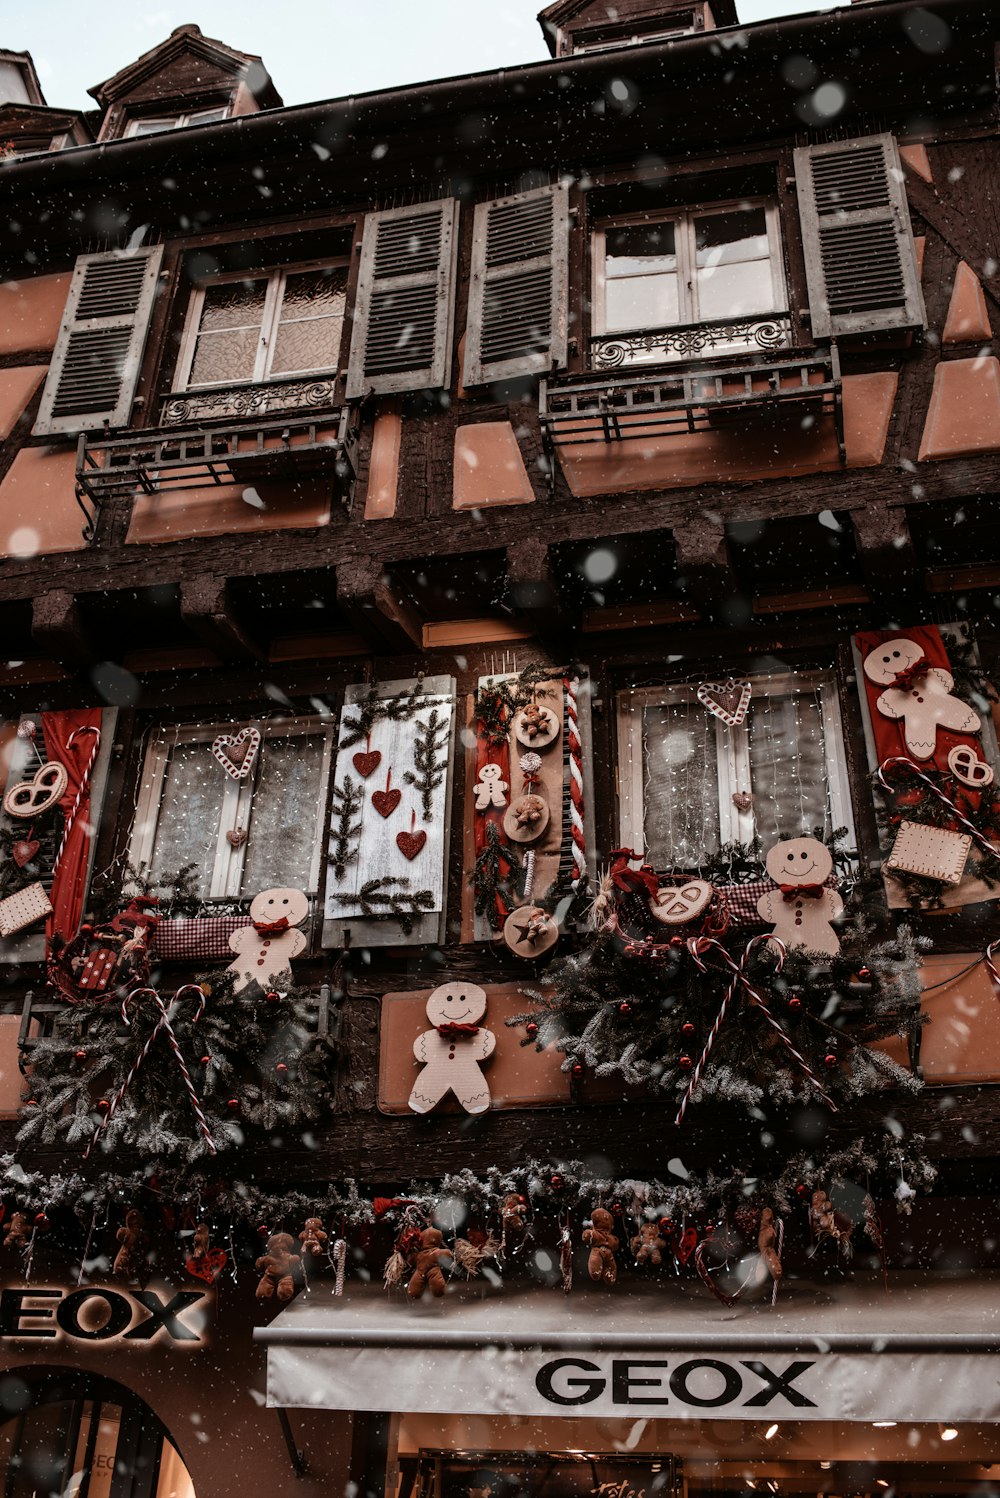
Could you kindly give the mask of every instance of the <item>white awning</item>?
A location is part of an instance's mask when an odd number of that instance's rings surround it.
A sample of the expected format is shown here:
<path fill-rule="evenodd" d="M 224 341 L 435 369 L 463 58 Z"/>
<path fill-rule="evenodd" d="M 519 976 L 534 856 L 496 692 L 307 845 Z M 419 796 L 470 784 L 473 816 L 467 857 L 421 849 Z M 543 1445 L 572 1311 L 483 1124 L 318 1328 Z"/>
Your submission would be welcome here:
<path fill-rule="evenodd" d="M 409 1304 L 402 1296 L 349 1285 L 344 1298 L 334 1298 L 329 1283 L 319 1280 L 254 1336 L 267 1349 L 267 1396 L 269 1406 L 450 1414 L 641 1416 L 788 1420 L 1000 1422 L 1000 1282 L 996 1278 L 893 1280 L 889 1293 L 869 1279 L 830 1287 L 785 1285 L 776 1308 L 757 1303 L 723 1308 L 698 1286 L 648 1284 L 604 1290 L 585 1284 L 565 1298 L 558 1290 L 489 1286 L 483 1281 L 451 1286 L 444 1300 Z"/>

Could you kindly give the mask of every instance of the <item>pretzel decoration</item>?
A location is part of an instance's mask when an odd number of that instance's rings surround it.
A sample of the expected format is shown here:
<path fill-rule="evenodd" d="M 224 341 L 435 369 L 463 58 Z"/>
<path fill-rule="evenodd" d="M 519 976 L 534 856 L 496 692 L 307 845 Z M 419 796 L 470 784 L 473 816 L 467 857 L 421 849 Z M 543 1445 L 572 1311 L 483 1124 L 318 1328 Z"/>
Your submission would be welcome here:
<path fill-rule="evenodd" d="M 21 781 L 8 788 L 3 799 L 3 807 L 9 816 L 20 819 L 31 820 L 43 815 L 54 807 L 60 800 L 68 785 L 68 772 L 65 766 L 57 761 L 49 761 L 41 766 L 30 780 Z"/>

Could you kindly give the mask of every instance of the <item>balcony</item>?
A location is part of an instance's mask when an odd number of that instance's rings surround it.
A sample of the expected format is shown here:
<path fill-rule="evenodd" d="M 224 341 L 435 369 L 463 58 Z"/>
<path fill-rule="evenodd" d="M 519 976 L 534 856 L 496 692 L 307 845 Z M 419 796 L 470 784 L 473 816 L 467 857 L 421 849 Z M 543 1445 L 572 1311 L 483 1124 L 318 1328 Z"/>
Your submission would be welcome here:
<path fill-rule="evenodd" d="M 116 435 L 83 433 L 78 441 L 75 494 L 87 520 L 84 536 L 92 540 L 97 516 L 105 503 L 143 493 L 151 496 L 165 490 L 248 484 L 269 480 L 329 475 L 336 495 L 346 506 L 355 482 L 359 414 L 356 406 L 289 414 L 282 418 L 261 419 L 256 397 L 270 398 L 264 387 L 245 387 L 241 396 L 247 409 L 241 414 L 231 410 L 220 424 L 217 409 L 212 426 L 193 423 L 208 421 L 207 411 L 192 409 L 194 398 L 168 402 L 161 413 L 161 427 Z M 211 392 L 212 397 L 227 395 L 232 403 L 235 392 Z"/>
<path fill-rule="evenodd" d="M 841 374 L 836 346 L 800 352 L 790 349 L 791 323 L 787 313 L 594 337 L 590 342 L 590 370 L 578 375 L 560 375 L 540 383 L 540 420 L 549 449 L 565 445 L 646 440 L 785 416 L 832 416 L 842 463 L 844 451 Z"/>

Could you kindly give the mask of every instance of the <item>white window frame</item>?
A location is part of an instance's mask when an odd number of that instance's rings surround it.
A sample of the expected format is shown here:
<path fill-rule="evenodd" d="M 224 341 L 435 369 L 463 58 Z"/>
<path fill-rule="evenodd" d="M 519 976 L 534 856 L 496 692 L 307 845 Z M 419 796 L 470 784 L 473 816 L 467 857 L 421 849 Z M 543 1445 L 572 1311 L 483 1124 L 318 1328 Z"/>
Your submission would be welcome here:
<path fill-rule="evenodd" d="M 645 850 L 644 783 L 642 748 L 642 717 L 645 708 L 697 702 L 697 684 L 682 684 L 621 690 L 618 702 L 618 780 L 620 845 Z M 831 822 L 833 828 L 847 828 L 848 846 L 855 846 L 854 821 L 838 689 L 833 671 L 802 671 L 751 679 L 751 704 L 774 694 L 799 690 L 806 692 L 819 688 L 821 704 Z M 754 807 L 742 814 L 731 800 L 734 792 L 751 790 L 749 723 L 731 728 L 704 710 L 715 730 L 718 777 L 719 844 L 750 841 L 755 831 Z"/>
<path fill-rule="evenodd" d="M 207 107 L 201 110 L 180 112 L 175 115 L 165 116 L 135 116 L 128 121 L 123 138 L 136 137 L 142 134 L 156 134 L 175 129 L 195 127 L 199 124 L 220 123 L 230 117 L 230 106 L 226 104 Z M 162 130 L 141 132 L 141 126 L 155 124 L 162 126 Z"/>
<path fill-rule="evenodd" d="M 212 741 L 221 733 L 233 732 L 232 722 L 209 725 L 166 725 L 154 731 L 147 746 L 128 853 L 131 866 L 148 873 L 154 848 L 167 769 L 172 749 L 179 744 L 204 744 L 206 758 L 210 758 Z M 246 780 L 238 781 L 224 771 L 221 765 L 214 765 L 225 784 L 214 864 L 206 900 L 246 898 L 241 887 L 249 838 L 236 849 L 227 840 L 226 831 L 236 827 L 250 828 L 256 764 Z M 258 729 L 264 746 L 268 739 L 285 739 L 295 736 L 322 737 L 321 785 L 312 837 L 313 845 L 307 893 L 313 898 L 319 893 L 326 833 L 326 796 L 332 760 L 335 726 L 328 718 L 304 717 L 291 720 L 250 719 L 240 724 Z"/>
<path fill-rule="evenodd" d="M 602 41 L 581 41 L 574 44 L 573 54 L 588 53 L 600 50 L 618 49 L 638 45 L 642 45 L 694 34 L 696 29 L 692 12 L 689 24 L 682 26 L 676 26 L 643 33 L 637 33 Z"/>
<path fill-rule="evenodd" d="M 778 202 L 770 197 L 751 197 L 689 206 L 673 211 L 616 215 L 597 221 L 592 237 L 592 331 L 595 336 L 612 337 L 619 333 L 626 338 L 632 330 L 622 329 L 609 330 L 606 326 L 606 238 L 608 230 L 635 225 L 643 226 L 669 222 L 674 224 L 680 316 L 677 323 L 660 325 L 664 327 L 694 326 L 705 320 L 700 313 L 696 272 L 695 219 L 751 208 L 764 208 L 774 308 L 752 309 L 763 317 L 787 315 L 789 311 L 787 286 L 784 269 Z M 725 348 L 712 351 L 717 355 L 726 353 Z"/>
<path fill-rule="evenodd" d="M 229 272 L 199 280 L 192 291 L 181 341 L 173 388 L 176 392 L 276 382 L 334 373 L 340 368 L 346 322 L 346 306 L 337 358 L 334 364 L 280 372 L 274 375 L 270 372 L 286 285 L 289 277 L 315 270 L 341 269 L 347 272 L 348 258 L 342 257 L 295 263 L 251 271 Z M 228 282 L 243 282 L 266 281 L 267 287 L 253 374 L 248 378 L 192 383 L 190 378 L 195 356 L 206 292 L 212 287 Z"/>

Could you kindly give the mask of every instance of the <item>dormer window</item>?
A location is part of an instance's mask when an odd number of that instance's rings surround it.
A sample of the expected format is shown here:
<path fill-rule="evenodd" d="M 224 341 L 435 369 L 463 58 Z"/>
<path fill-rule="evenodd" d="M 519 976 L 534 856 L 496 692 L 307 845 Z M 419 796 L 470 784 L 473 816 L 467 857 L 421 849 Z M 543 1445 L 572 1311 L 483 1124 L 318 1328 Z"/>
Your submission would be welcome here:
<path fill-rule="evenodd" d="M 580 33 L 574 36 L 573 51 L 577 53 L 618 48 L 667 40 L 691 34 L 697 29 L 694 12 L 671 14 L 668 24 L 655 24 L 647 29 L 639 29 L 634 25 L 624 28 L 618 27 Z"/>
<path fill-rule="evenodd" d="M 214 123 L 226 119 L 229 114 L 229 106 L 224 105 L 203 110 L 184 112 L 172 115 L 131 119 L 124 132 L 124 137 L 136 137 L 153 135 L 176 129 L 187 128 Z"/>

